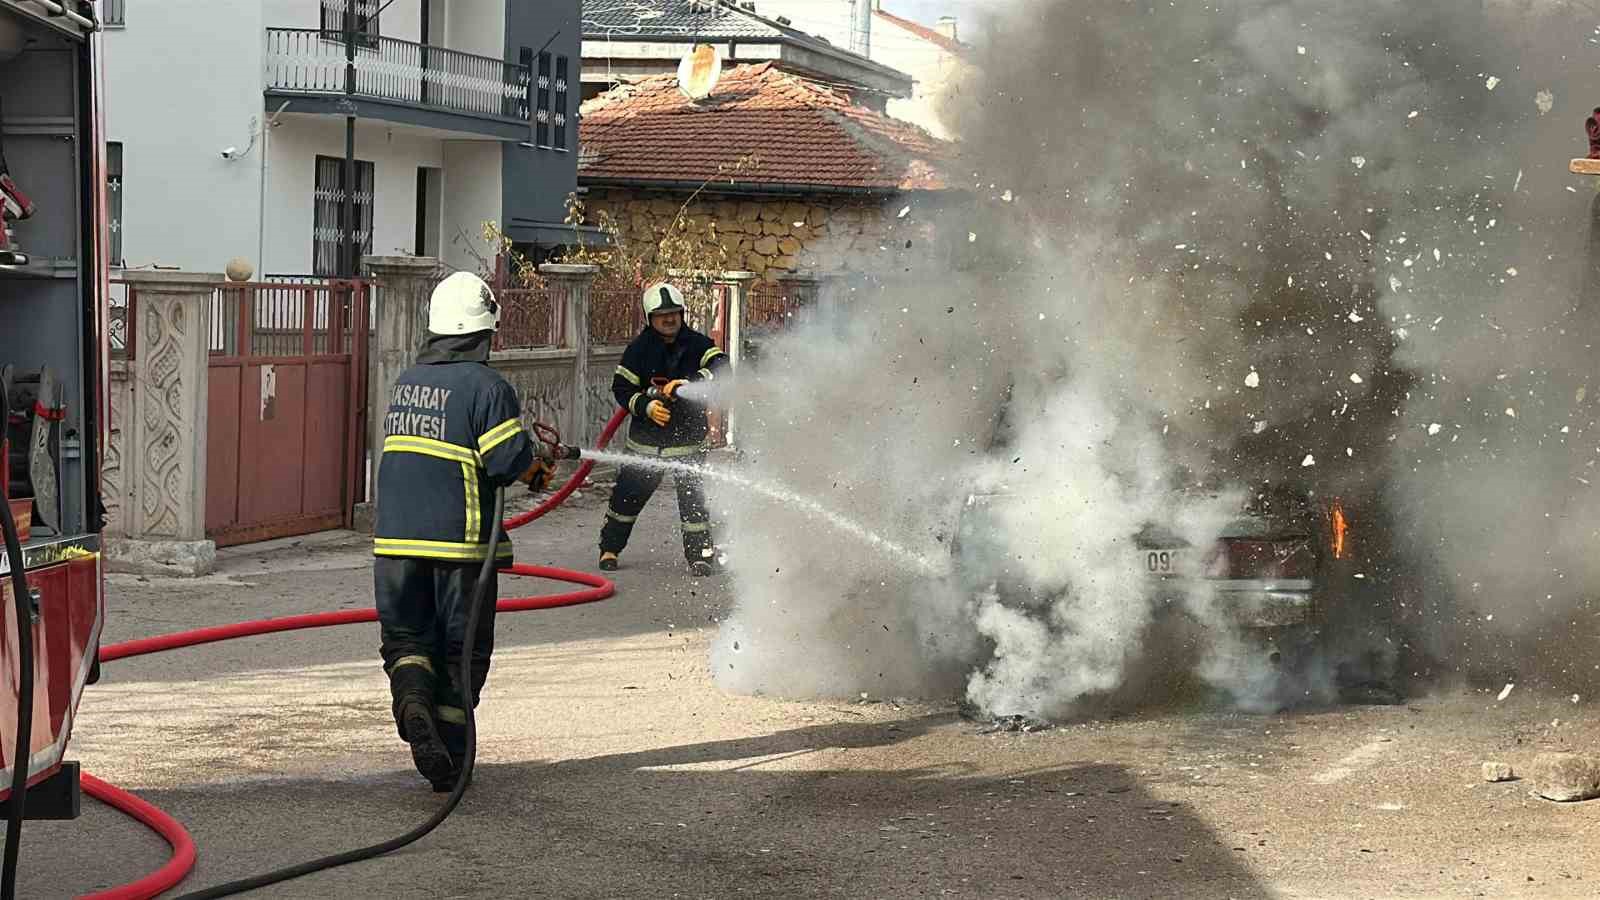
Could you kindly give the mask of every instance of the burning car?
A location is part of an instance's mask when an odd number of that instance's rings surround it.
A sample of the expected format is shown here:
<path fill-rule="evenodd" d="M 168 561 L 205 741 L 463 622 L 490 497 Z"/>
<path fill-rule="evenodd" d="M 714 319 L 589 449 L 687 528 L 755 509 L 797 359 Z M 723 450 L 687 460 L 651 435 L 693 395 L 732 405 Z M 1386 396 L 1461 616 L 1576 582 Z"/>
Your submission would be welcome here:
<path fill-rule="evenodd" d="M 1356 554 L 1350 518 L 1340 500 L 1319 500 L 1310 491 L 1280 488 L 1255 491 L 1207 543 L 1198 544 L 1172 525 L 1151 520 L 1116 543 L 1125 547 L 1116 565 L 1127 577 L 1116 584 L 1125 591 L 1132 584 L 1152 610 L 1155 627 L 1181 620 L 1190 641 L 1216 640 L 1215 628 L 1228 628 L 1247 653 L 1258 654 L 1279 683 L 1269 691 L 1283 707 L 1302 699 L 1327 699 L 1351 686 L 1371 686 L 1370 665 L 1360 660 L 1341 661 L 1328 639 L 1346 624 L 1352 609 L 1371 610 L 1376 591 Z M 996 536 L 1004 532 L 995 519 L 1020 498 L 1003 490 L 972 494 L 965 500 L 951 545 L 967 590 L 975 595 L 987 593 L 1010 607 L 1040 609 L 1051 601 L 1023 572 Z"/>

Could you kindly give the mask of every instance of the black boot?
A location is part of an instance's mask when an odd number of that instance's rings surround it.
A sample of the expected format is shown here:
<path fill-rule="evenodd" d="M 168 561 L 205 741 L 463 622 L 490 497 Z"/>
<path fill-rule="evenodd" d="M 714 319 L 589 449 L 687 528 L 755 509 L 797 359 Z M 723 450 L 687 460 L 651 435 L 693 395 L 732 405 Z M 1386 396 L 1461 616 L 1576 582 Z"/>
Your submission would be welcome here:
<path fill-rule="evenodd" d="M 438 731 L 435 719 L 424 705 L 415 701 L 410 701 L 403 705 L 400 716 L 406 739 L 410 745 L 415 769 L 432 784 L 434 792 L 449 791 L 453 785 L 457 768 Z"/>
<path fill-rule="evenodd" d="M 448 780 L 443 783 L 434 782 L 434 792 L 445 793 L 453 790 L 465 763 L 466 749 L 466 738 L 465 727 L 448 721 L 440 720 L 438 726 L 441 737 L 448 751 L 451 762 L 451 771 Z M 470 774 L 468 774 L 468 784 L 470 784 Z"/>
<path fill-rule="evenodd" d="M 414 764 L 418 772 L 436 786 L 440 781 L 451 778 L 453 766 L 448 750 L 438 731 L 433 700 L 435 678 L 431 666 L 413 662 L 392 666 L 389 672 L 394 717 L 400 737 L 410 745 Z"/>

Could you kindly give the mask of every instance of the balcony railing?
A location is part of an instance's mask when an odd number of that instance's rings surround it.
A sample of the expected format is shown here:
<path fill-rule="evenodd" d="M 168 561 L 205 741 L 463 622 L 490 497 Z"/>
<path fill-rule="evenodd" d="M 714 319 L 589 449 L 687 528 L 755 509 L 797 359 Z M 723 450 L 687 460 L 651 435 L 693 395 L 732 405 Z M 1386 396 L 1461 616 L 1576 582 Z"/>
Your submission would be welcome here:
<path fill-rule="evenodd" d="M 372 39 L 362 36 L 355 53 L 355 94 L 360 97 L 392 101 L 437 110 L 528 121 L 530 104 L 530 68 L 498 59 L 387 37 Z M 311 29 L 267 28 L 266 87 L 272 92 L 328 95 L 345 93 L 346 59 L 342 33 Z"/>

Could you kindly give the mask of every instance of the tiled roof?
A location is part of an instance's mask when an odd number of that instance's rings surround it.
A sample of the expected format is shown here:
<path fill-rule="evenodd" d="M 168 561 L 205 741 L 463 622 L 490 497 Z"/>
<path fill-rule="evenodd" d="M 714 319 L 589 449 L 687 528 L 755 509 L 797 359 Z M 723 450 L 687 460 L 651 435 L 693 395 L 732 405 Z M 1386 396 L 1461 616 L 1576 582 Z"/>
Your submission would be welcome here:
<path fill-rule="evenodd" d="M 775 40 L 790 36 L 793 32 L 759 16 L 717 0 L 585 0 L 583 7 L 583 31 L 585 37 L 691 36 L 707 39 L 730 38 L 767 38 Z"/>
<path fill-rule="evenodd" d="M 964 53 L 968 49 L 966 45 L 922 24 L 894 15 L 879 9 L 874 11 L 876 16 L 912 33 L 925 40 L 935 44 L 947 51 L 958 55 Z"/>
<path fill-rule="evenodd" d="M 655 76 L 613 89 L 586 102 L 581 109 L 579 178 L 588 183 L 617 182 L 683 185 L 712 181 L 708 189 L 733 182 L 747 189 L 781 185 L 787 188 L 860 189 L 888 192 L 944 189 L 950 186 L 942 169 L 955 157 L 953 147 L 919 128 L 850 102 L 846 94 L 764 63 L 726 69 L 711 96 L 694 104 L 680 92 L 674 75 Z M 740 160 L 754 154 L 758 160 L 735 172 Z"/>

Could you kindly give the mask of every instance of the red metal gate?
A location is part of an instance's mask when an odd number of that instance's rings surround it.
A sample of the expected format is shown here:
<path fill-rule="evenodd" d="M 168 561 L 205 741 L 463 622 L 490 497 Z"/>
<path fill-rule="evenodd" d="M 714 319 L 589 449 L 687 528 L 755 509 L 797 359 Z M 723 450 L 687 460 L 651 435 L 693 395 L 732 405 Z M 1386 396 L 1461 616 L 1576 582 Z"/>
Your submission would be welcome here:
<path fill-rule="evenodd" d="M 274 283 L 230 283 L 218 289 L 213 300 L 208 417 L 206 531 L 219 547 L 350 526 L 353 505 L 363 499 L 365 479 L 359 464 L 365 453 L 370 287 L 360 280 Z"/>

